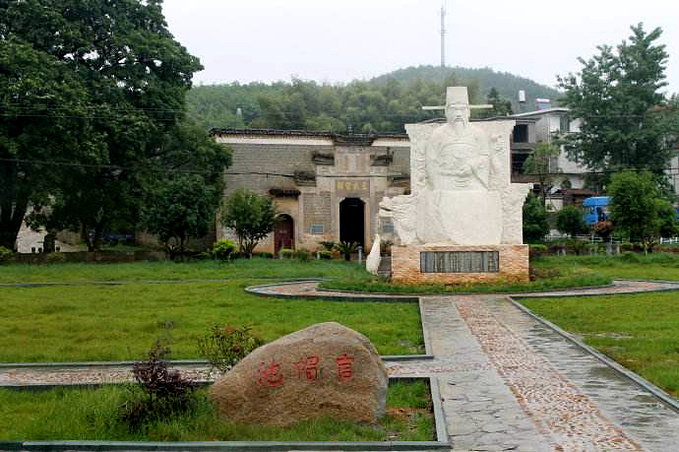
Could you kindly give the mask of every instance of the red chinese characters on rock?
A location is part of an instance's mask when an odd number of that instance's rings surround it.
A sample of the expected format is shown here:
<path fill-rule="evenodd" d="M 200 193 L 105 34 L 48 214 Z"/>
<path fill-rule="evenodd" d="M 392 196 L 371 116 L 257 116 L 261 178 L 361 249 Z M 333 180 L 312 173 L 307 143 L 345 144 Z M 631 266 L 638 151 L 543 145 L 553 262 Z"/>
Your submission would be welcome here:
<path fill-rule="evenodd" d="M 284 381 L 284 376 L 280 369 L 280 364 L 273 362 L 268 365 L 266 363 L 262 362 L 258 371 L 259 377 L 257 383 L 261 386 L 273 388 L 277 388 L 283 385 Z"/>
<path fill-rule="evenodd" d="M 352 357 L 347 355 L 347 353 L 345 352 L 337 358 L 335 360 L 337 367 L 337 376 L 338 380 L 343 381 L 350 381 L 353 377 L 353 363 L 355 359 Z"/>
<path fill-rule="evenodd" d="M 299 379 L 305 378 L 311 381 L 316 381 L 319 377 L 319 366 L 320 358 L 317 356 L 311 356 L 304 358 L 293 364 L 297 370 L 297 375 Z"/>
<path fill-rule="evenodd" d="M 257 377 L 257 382 L 259 386 L 271 388 L 278 388 L 283 386 L 285 377 L 283 371 L 283 366 L 277 362 L 272 362 L 269 364 L 262 362 L 258 370 Z M 293 363 L 292 367 L 295 371 L 297 379 L 315 382 L 321 378 L 322 374 L 320 366 L 321 360 L 320 356 L 312 355 L 313 356 L 301 357 L 299 361 Z M 345 352 L 335 358 L 336 368 L 336 378 L 341 382 L 347 382 L 353 380 L 353 366 L 355 358 Z"/>

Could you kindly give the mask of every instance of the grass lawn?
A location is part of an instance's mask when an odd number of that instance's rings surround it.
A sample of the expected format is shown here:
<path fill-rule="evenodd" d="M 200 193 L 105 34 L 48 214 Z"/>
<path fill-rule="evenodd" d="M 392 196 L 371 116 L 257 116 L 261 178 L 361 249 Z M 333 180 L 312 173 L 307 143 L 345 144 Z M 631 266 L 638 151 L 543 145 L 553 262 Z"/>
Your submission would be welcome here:
<path fill-rule="evenodd" d="M 353 263 L 320 261 L 305 262 L 253 259 L 224 264 L 205 262 L 191 264 L 147 263 L 101 265 L 93 264 L 59 264 L 39 266 L 0 266 L 3 282 L 38 282 L 123 280 L 138 281 L 132 284 L 35 287 L 0 287 L 0 362 L 90 361 L 135 360 L 143 358 L 156 339 L 172 334 L 172 358 L 198 358 L 197 339 L 207 333 L 213 324 L 251 325 L 255 334 L 268 341 L 319 322 L 336 321 L 367 335 L 383 355 L 422 353 L 423 344 L 418 305 L 402 303 L 359 303 L 310 300 L 283 300 L 258 297 L 244 292 L 245 286 L 265 282 L 264 278 L 343 277 L 354 275 L 360 278 L 367 274 Z M 222 282 L 195 282 L 179 284 L 141 284 L 145 280 L 182 280 L 227 279 Z"/>
<path fill-rule="evenodd" d="M 435 441 L 435 431 L 428 386 L 424 381 L 411 382 L 398 382 L 390 385 L 385 419 L 377 426 L 360 425 L 328 419 L 304 422 L 290 428 L 252 426 L 240 426 L 221 422 L 202 391 L 198 395 L 198 404 L 191 412 L 168 420 L 150 423 L 139 431 L 132 431 L 119 420 L 119 408 L 129 395 L 128 389 L 116 385 L 93 390 L 77 389 L 62 389 L 39 392 L 0 390 L 0 440 L 10 441 L 43 440 L 189 441 L 209 440 L 236 441 L 388 441 Z"/>
<path fill-rule="evenodd" d="M 646 256 L 639 254 L 625 254 L 613 257 L 601 256 L 559 256 L 545 257 L 536 261 L 536 266 L 548 268 L 558 267 L 567 272 L 573 269 L 587 269 L 607 277 L 617 279 L 635 279 L 679 281 L 679 255 L 667 253 L 653 253 Z"/>
<path fill-rule="evenodd" d="M 412 293 L 429 294 L 452 293 L 515 293 L 564 289 L 576 287 L 608 285 L 612 282 L 611 276 L 601 273 L 598 267 L 589 268 L 581 265 L 564 265 L 558 260 L 546 260 L 538 260 L 533 263 L 535 280 L 527 283 L 464 284 L 460 285 L 428 284 L 414 286 L 387 282 L 376 277 L 363 278 L 359 280 L 349 277 L 341 277 L 321 283 L 321 287 L 329 289 L 391 293 Z"/>
<path fill-rule="evenodd" d="M 275 279 L 320 278 L 324 277 L 361 279 L 370 276 L 361 266 L 343 261 L 321 261 L 301 262 L 297 260 L 287 260 L 283 261 L 260 258 L 246 259 L 223 263 L 216 261 L 201 261 L 186 263 L 175 263 L 168 261 L 102 264 L 84 263 L 69 263 L 38 265 L 20 264 L 0 266 L 0 284 L 25 283 L 75 283 L 125 281 L 175 281 L 198 280 L 243 279 Z"/>
<path fill-rule="evenodd" d="M 679 396 L 679 292 L 661 292 L 632 295 L 623 295 L 600 297 L 534 299 L 520 300 L 523 304 L 537 314 L 551 321 L 566 330 L 582 337 L 584 342 L 596 348 L 621 364 L 647 379 L 676 397 Z"/>

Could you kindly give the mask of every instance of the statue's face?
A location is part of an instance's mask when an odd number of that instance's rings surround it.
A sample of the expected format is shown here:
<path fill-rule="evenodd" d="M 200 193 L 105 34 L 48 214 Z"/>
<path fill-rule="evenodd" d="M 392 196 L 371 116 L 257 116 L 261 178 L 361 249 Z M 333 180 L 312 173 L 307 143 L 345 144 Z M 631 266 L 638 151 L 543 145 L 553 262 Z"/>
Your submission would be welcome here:
<path fill-rule="evenodd" d="M 464 104 L 454 103 L 448 105 L 446 111 L 446 116 L 449 123 L 452 124 L 460 123 L 465 124 L 469 121 L 470 113 L 468 106 Z"/>

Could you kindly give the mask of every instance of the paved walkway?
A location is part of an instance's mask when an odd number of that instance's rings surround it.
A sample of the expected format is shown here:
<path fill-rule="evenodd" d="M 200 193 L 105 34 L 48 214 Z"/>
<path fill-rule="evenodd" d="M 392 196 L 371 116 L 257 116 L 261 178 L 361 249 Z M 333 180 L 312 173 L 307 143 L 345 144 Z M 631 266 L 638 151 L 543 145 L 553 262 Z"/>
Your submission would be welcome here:
<path fill-rule="evenodd" d="M 516 307 L 504 296 L 459 295 L 424 297 L 420 299 L 423 327 L 434 359 L 387 362 L 391 376 L 433 376 L 439 380 L 450 441 L 455 450 L 578 451 L 598 451 L 629 450 L 666 451 L 677 450 L 679 443 L 679 414 L 660 402 L 648 392 Z M 128 365 L 60 368 L 18 367 L 0 368 L 0 384 L 18 384 L 81 383 L 122 381 L 130 378 Z M 617 282 L 613 287 L 553 293 L 549 295 L 628 293 L 656 290 L 679 290 L 679 283 Z M 255 292 L 277 296 L 342 297 L 347 295 L 318 291 L 317 283 L 308 282 L 258 288 Z M 208 380 L 212 377 L 202 363 L 178 366 L 196 378 Z"/>

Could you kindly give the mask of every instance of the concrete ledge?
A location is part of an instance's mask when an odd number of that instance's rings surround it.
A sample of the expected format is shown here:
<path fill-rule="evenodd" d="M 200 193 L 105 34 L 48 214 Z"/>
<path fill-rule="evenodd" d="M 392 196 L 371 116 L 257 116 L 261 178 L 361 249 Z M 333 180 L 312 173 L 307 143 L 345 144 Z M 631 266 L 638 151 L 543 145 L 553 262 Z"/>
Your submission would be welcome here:
<path fill-rule="evenodd" d="M 252 451 L 395 451 L 451 450 L 450 444 L 435 441 L 427 442 L 216 442 L 124 442 L 102 441 L 57 441 L 31 442 L 0 443 L 1 450 L 54 451 Z"/>
<path fill-rule="evenodd" d="M 508 300 L 516 307 L 531 317 L 563 337 L 620 374 L 638 385 L 642 388 L 650 393 L 660 401 L 671 409 L 679 413 L 679 402 L 670 395 L 644 378 L 621 365 L 579 339 L 548 320 L 534 313 L 526 307 L 519 303 L 517 300 L 523 298 L 540 298 L 538 297 L 508 297 Z"/>

